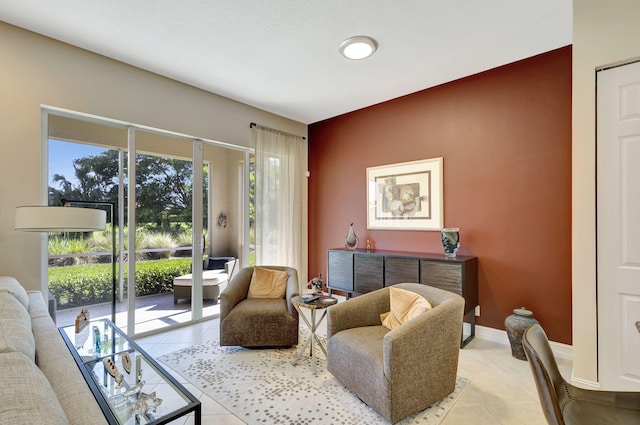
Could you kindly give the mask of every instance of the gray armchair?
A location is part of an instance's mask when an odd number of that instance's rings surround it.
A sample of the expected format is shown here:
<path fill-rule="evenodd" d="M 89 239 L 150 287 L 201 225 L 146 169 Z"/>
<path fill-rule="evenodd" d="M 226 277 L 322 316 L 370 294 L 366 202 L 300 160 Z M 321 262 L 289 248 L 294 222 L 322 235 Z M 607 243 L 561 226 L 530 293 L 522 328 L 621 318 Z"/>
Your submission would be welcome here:
<path fill-rule="evenodd" d="M 451 393 L 455 390 L 464 305 L 464 299 L 456 294 L 421 284 L 403 283 L 395 286 L 422 295 L 433 305 L 432 309 L 392 330 L 383 327 L 379 315 L 390 310 L 389 287 L 381 289 L 357 297 L 329 308 L 327 326 L 327 366 L 329 371 L 352 392 L 393 424 L 422 410 Z"/>
<path fill-rule="evenodd" d="M 262 347 L 298 345 L 298 335 L 299 319 L 297 311 L 291 303 L 291 299 L 299 294 L 297 271 L 293 268 L 277 266 L 261 266 L 266 268 L 289 272 L 289 276 L 284 297 L 280 299 L 253 298 L 247 299 L 250 284 L 253 273 L 253 267 L 246 267 L 240 270 L 228 284 L 220 296 L 220 346 Z"/>
<path fill-rule="evenodd" d="M 640 392 L 591 390 L 574 386 L 565 381 L 559 370 L 549 342 L 543 328 L 538 324 L 534 324 L 524 332 L 522 344 L 535 381 L 541 406 L 548 424 L 553 425 L 607 425 L 640 424 Z"/>

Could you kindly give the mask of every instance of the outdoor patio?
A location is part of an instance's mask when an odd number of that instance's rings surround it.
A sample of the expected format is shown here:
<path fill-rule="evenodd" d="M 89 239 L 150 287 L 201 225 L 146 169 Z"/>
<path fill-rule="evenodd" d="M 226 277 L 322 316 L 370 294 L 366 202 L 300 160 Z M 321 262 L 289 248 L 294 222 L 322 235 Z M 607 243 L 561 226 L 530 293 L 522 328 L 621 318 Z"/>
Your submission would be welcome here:
<path fill-rule="evenodd" d="M 136 308 L 135 312 L 136 324 L 136 334 L 155 331 L 175 325 L 190 322 L 192 315 L 190 302 L 184 300 L 174 305 L 174 298 L 172 293 L 142 296 L 136 299 Z M 56 323 L 58 327 L 71 325 L 75 324 L 75 319 L 82 308 L 72 308 L 56 311 Z M 92 320 L 103 318 L 111 318 L 111 303 L 104 303 L 83 307 L 88 309 Z M 127 312 L 128 300 L 124 299 L 122 303 L 116 303 L 116 323 L 123 331 L 127 332 Z M 220 308 L 219 303 L 215 303 L 211 300 L 203 300 L 203 317 L 213 318 L 219 315 Z"/>

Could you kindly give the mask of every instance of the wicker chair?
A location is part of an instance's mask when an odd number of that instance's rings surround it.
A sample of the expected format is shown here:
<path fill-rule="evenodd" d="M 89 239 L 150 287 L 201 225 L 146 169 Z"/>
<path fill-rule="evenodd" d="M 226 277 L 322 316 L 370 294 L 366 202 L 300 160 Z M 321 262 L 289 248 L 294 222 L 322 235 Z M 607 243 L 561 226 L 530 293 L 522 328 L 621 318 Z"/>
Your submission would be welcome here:
<path fill-rule="evenodd" d="M 295 268 L 276 266 L 261 266 L 265 268 L 286 271 L 289 275 L 285 295 L 282 299 L 247 298 L 249 287 L 253 273 L 253 267 L 246 267 L 240 270 L 228 284 L 220 296 L 220 346 L 265 347 L 298 345 L 298 335 L 299 319 L 297 311 L 291 303 L 291 299 L 299 294 L 297 272 Z"/>
<path fill-rule="evenodd" d="M 432 304 L 432 309 L 392 330 L 381 325 L 380 314 L 390 310 L 389 288 L 380 289 L 357 297 L 329 308 L 327 326 L 327 368 L 347 388 L 392 423 L 396 423 L 407 417 L 420 411 L 451 393 L 455 390 L 464 305 L 464 299 L 456 294 L 421 284 L 403 283 L 394 286 L 420 294 Z"/>

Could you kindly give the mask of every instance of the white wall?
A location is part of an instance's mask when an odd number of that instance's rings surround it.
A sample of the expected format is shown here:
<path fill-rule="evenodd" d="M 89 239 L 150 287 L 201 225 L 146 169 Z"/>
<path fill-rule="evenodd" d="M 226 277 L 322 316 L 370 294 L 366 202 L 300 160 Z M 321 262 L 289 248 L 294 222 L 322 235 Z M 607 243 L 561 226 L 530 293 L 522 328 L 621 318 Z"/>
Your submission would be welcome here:
<path fill-rule="evenodd" d="M 574 10 L 573 55 L 573 147 L 572 166 L 573 186 L 572 193 L 573 209 L 572 220 L 573 224 L 572 237 L 573 252 L 572 267 L 572 303 L 574 366 L 573 376 L 576 383 L 597 386 L 598 377 L 597 372 L 596 262 L 595 171 L 596 124 L 595 119 L 595 71 L 599 67 L 640 57 L 640 26 L 637 21 L 640 14 L 640 3 L 636 0 L 617 0 L 613 2 L 598 0 L 574 0 L 573 5 Z"/>
<path fill-rule="evenodd" d="M 48 105 L 149 126 L 247 147 L 253 147 L 249 123 L 254 122 L 303 136 L 307 135 L 308 126 L 159 76 L 0 22 L 0 157 L 0 275 L 16 276 L 28 289 L 42 289 L 47 276 L 42 277 L 40 269 L 40 235 L 13 231 L 15 207 L 21 205 L 35 205 L 41 202 L 41 105 Z M 306 247 L 306 203 L 303 208 Z M 306 269 L 299 272 L 306 277 Z"/>
<path fill-rule="evenodd" d="M 238 242 L 238 233 L 241 229 L 241 225 L 238 221 L 238 206 L 239 200 L 237 195 L 241 190 L 241 184 L 238 180 L 238 167 L 244 156 L 244 152 L 209 146 L 205 146 L 204 159 L 211 161 L 211 177 L 212 183 L 210 189 L 210 221 L 211 237 L 209 251 L 210 256 L 234 256 L 238 259 L 242 249 Z M 222 212 L 227 216 L 227 228 L 218 226 L 218 216 Z"/>

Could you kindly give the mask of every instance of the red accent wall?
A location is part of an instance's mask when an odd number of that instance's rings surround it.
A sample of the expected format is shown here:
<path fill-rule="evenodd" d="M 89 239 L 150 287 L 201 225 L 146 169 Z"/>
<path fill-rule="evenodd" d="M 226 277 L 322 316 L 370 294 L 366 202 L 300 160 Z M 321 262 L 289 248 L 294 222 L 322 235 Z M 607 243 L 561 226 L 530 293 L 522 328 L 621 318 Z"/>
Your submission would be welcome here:
<path fill-rule="evenodd" d="M 444 157 L 444 226 L 461 228 L 461 254 L 476 255 L 479 261 L 479 294 L 481 313 L 477 324 L 504 330 L 504 321 L 514 308 L 525 307 L 532 310 L 552 340 L 571 345 L 571 46 L 563 48 L 311 125 L 309 129 L 310 152 L 309 207 L 309 277 L 327 273 L 327 249 L 343 246 L 349 223 L 353 222 L 362 248 L 369 237 L 377 249 L 442 253 L 439 231 L 419 231 L 368 230 L 366 223 L 366 167 L 439 157 Z"/>

